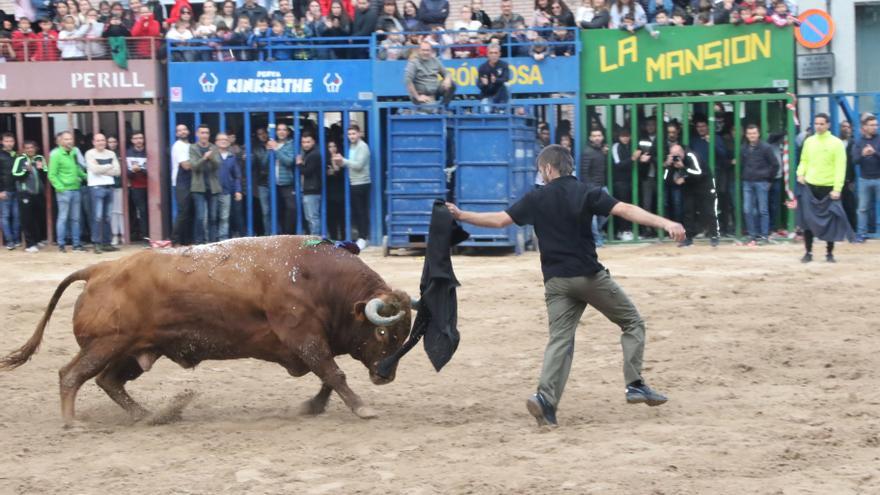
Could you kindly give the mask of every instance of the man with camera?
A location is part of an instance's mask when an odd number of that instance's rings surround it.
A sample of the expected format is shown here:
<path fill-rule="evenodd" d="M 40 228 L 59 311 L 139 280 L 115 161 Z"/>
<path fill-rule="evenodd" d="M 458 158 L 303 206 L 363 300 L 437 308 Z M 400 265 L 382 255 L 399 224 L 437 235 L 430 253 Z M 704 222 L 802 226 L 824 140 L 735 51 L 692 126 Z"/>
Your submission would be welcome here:
<path fill-rule="evenodd" d="M 45 172 L 45 161 L 43 157 L 37 154 L 37 144 L 31 140 L 25 140 L 23 144 L 24 154 L 17 156 L 12 171 L 16 186 L 16 190 L 22 228 L 24 235 L 26 247 L 25 251 L 29 253 L 35 253 L 39 251 L 39 212 L 42 188 L 41 172 Z"/>
<path fill-rule="evenodd" d="M 865 114 L 861 120 L 861 135 L 854 145 L 852 151 L 853 162 L 861 166 L 858 184 L 858 213 L 857 242 L 864 242 L 867 237 L 869 226 L 869 214 L 880 200 L 880 147 L 880 135 L 878 135 L 878 121 L 876 116 L 872 114 Z M 875 234 L 880 234 L 880 218 L 876 218 Z"/>
<path fill-rule="evenodd" d="M 633 161 L 637 161 L 639 165 L 639 190 L 641 198 L 640 205 L 647 211 L 655 211 L 655 197 L 657 189 L 657 161 L 656 157 L 657 149 L 657 120 L 655 115 L 647 118 L 644 124 L 643 134 L 639 137 L 638 148 L 632 155 Z M 653 236 L 649 228 L 642 235 Z M 640 198 L 633 198 L 634 203 Z"/>
<path fill-rule="evenodd" d="M 675 144 L 670 147 L 670 152 L 665 163 L 664 180 L 668 183 L 682 187 L 684 204 L 684 224 L 686 232 L 686 238 L 679 243 L 679 247 L 686 247 L 693 244 L 693 238 L 698 234 L 706 231 L 710 237 L 710 242 L 713 247 L 718 245 L 718 233 L 717 200 L 714 181 L 709 170 L 694 152 L 685 150 L 681 145 Z"/>

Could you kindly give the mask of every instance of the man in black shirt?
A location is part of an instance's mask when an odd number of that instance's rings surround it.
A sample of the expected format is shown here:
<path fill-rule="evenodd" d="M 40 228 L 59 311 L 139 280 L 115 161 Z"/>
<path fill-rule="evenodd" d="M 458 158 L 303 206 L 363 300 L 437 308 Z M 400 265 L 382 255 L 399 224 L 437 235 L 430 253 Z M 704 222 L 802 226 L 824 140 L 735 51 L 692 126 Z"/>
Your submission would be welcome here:
<path fill-rule="evenodd" d="M 520 225 L 532 224 L 541 242 L 541 261 L 550 329 L 538 391 L 526 401 L 528 409 L 540 425 L 557 426 L 555 413 L 571 368 L 575 329 L 588 303 L 621 327 L 627 403 L 665 404 L 667 398 L 648 387 L 642 380 L 641 371 L 645 337 L 645 325 L 637 309 L 598 261 L 591 227 L 593 215 L 616 215 L 633 222 L 666 230 L 672 238 L 679 241 L 684 239 L 684 228 L 679 224 L 652 214 L 636 206 L 616 200 L 598 188 L 588 186 L 572 176 L 573 164 L 570 152 L 560 145 L 552 145 L 545 148 L 537 158 L 538 168 L 546 185 L 529 193 L 506 211 L 479 213 L 459 210 L 454 204 L 446 204 L 453 216 L 460 221 L 490 228 L 504 228 L 513 223 Z"/>

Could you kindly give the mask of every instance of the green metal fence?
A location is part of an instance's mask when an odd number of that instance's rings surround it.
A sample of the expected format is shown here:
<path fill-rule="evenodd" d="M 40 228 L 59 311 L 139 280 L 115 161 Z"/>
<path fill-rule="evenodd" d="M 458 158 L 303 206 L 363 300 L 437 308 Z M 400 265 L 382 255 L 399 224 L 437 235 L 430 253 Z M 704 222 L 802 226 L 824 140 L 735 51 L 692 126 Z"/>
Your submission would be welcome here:
<path fill-rule="evenodd" d="M 605 144 L 609 146 L 616 142 L 617 134 L 625 126 L 631 133 L 630 153 L 634 154 L 638 148 L 639 138 L 644 136 L 644 129 L 639 125 L 652 116 L 657 120 L 656 192 L 655 212 L 662 216 L 667 216 L 665 190 L 662 165 L 666 155 L 666 122 L 678 120 L 682 127 L 681 143 L 686 147 L 690 145 L 693 115 L 699 111 L 708 117 L 709 135 L 709 167 L 714 178 L 718 169 L 715 142 L 718 138 L 717 105 L 723 109 L 722 115 L 732 113 L 732 131 L 733 149 L 728 151 L 734 156 L 731 193 L 732 213 L 731 226 L 736 237 L 741 238 L 744 234 L 740 156 L 745 126 L 756 123 L 760 128 L 763 141 L 772 133 L 786 138 L 789 169 L 787 186 L 783 192 L 783 200 L 789 191 L 794 191 L 796 179 L 796 129 L 789 96 L 783 93 L 756 93 L 752 94 L 720 94 L 691 96 L 637 97 L 586 99 L 580 110 L 583 133 L 580 137 L 587 146 L 590 131 L 597 126 L 605 130 Z M 782 208 L 780 203 L 775 218 L 771 218 L 771 225 L 794 231 L 794 211 Z M 641 205 L 639 162 L 634 160 L 632 166 L 632 202 Z M 612 156 L 609 149 L 607 160 L 607 182 L 610 194 L 615 195 Z M 609 241 L 615 241 L 617 231 L 613 217 L 608 226 Z M 633 225 L 633 241 L 645 240 L 638 226 Z M 658 238 L 663 239 L 665 233 L 659 231 Z"/>

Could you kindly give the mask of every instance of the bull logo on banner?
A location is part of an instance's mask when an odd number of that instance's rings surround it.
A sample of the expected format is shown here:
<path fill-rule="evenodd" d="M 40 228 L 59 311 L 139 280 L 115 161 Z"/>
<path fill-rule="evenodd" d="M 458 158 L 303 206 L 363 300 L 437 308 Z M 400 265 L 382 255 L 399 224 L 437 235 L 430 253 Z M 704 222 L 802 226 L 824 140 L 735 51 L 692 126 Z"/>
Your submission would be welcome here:
<path fill-rule="evenodd" d="M 343 80 L 341 76 L 337 73 L 333 73 L 333 78 L 331 81 L 331 73 L 326 73 L 323 79 L 323 83 L 328 93 L 339 93 Z"/>
<path fill-rule="evenodd" d="M 213 72 L 209 74 L 202 73 L 198 80 L 203 92 L 208 93 L 213 93 L 219 80 Z"/>

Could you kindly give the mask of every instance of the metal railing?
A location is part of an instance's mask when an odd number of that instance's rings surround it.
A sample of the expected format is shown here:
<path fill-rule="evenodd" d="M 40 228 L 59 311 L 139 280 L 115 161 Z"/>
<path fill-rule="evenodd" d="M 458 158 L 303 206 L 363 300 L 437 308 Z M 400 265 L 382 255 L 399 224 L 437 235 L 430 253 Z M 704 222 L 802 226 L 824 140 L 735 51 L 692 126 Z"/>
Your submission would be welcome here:
<path fill-rule="evenodd" d="M 115 51 L 122 50 L 109 41 L 113 38 L 81 38 L 59 39 L 54 38 L 38 39 L 17 39 L 5 41 L 13 49 L 14 57 L 7 58 L 7 62 L 42 62 L 90 60 L 111 60 Z M 142 37 L 130 37 L 125 39 L 124 45 L 127 59 L 156 60 L 161 53 L 162 38 Z"/>

